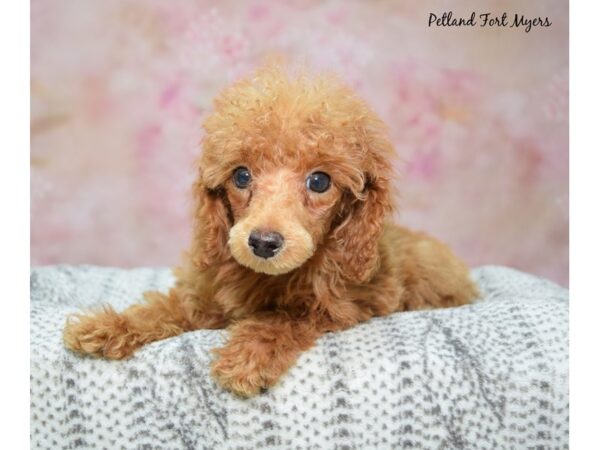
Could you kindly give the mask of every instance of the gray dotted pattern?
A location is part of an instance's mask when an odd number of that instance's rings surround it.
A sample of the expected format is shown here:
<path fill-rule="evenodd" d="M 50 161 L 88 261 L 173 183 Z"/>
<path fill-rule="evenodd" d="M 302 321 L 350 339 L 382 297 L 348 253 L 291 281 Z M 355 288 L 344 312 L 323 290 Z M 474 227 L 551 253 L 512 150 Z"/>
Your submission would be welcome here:
<path fill-rule="evenodd" d="M 484 297 L 472 305 L 449 309 L 401 313 L 375 319 L 348 330 L 323 336 L 313 348 L 305 353 L 278 385 L 258 397 L 242 400 L 221 389 L 209 376 L 210 350 L 225 343 L 226 331 L 201 330 L 148 345 L 128 361 L 110 361 L 81 357 L 63 349 L 62 330 L 67 314 L 107 302 L 119 310 L 141 298 L 143 290 L 167 289 L 174 281 L 169 269 L 141 269 L 127 270 L 86 266 L 56 266 L 31 269 L 31 447 L 38 449 L 94 448 L 103 449 L 375 449 L 568 449 L 568 292 L 551 282 L 507 268 L 488 266 L 472 271 Z"/>

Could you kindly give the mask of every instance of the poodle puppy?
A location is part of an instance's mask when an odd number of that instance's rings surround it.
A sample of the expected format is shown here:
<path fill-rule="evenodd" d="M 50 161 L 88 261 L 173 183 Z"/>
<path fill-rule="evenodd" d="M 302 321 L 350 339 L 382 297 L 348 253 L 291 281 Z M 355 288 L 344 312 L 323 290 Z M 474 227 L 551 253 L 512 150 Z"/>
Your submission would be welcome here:
<path fill-rule="evenodd" d="M 323 333 L 342 330 L 374 317 L 401 311 L 464 305 L 479 295 L 466 266 L 443 244 L 428 236 L 385 222 L 392 209 L 391 180 L 394 151 L 381 120 L 348 88 L 331 76 L 294 75 L 274 64 L 224 90 L 215 100 L 213 113 L 205 120 L 198 180 L 194 185 L 194 230 L 191 247 L 180 267 L 175 269 L 176 283 L 168 293 L 146 292 L 145 301 L 118 313 L 109 307 L 88 315 L 76 315 L 68 318 L 63 335 L 66 347 L 80 353 L 115 359 L 127 358 L 140 346 L 196 329 L 229 329 L 229 341 L 215 352 L 212 374 L 223 387 L 242 396 L 252 396 L 276 383 L 296 361 L 300 353 L 310 348 Z"/>

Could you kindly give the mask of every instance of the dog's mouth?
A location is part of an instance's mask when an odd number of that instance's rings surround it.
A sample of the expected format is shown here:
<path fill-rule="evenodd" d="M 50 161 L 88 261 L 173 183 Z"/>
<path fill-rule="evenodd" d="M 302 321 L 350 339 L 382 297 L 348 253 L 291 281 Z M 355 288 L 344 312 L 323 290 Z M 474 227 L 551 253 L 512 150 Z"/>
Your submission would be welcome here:
<path fill-rule="evenodd" d="M 278 275 L 290 272 L 303 264 L 314 254 L 314 246 L 312 238 L 308 232 L 302 227 L 292 227 L 284 233 L 252 227 L 248 224 L 241 222 L 231 228 L 228 243 L 231 253 L 238 263 L 257 272 L 272 275 Z"/>

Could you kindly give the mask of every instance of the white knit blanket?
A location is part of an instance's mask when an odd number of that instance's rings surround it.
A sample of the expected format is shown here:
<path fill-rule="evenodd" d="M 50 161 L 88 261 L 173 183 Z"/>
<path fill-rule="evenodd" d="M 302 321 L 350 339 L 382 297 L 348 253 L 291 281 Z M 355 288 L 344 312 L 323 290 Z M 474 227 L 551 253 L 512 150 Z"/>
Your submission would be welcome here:
<path fill-rule="evenodd" d="M 450 309 L 401 313 L 369 321 L 347 331 L 327 334 L 305 353 L 278 385 L 256 398 L 242 400 L 221 389 L 209 375 L 210 350 L 224 343 L 227 332 L 200 330 L 145 346 L 131 360 L 117 361 L 83 358 L 64 349 L 61 336 L 66 314 L 106 302 L 120 309 L 139 299 L 144 290 L 165 289 L 174 281 L 168 269 L 144 269 L 126 270 L 85 266 L 58 266 L 31 269 L 31 448 L 240 449 L 274 448 L 281 449 L 541 449 L 568 448 L 568 292 L 554 283 L 503 267 L 482 267 L 472 271 L 485 297 L 473 305 Z"/>

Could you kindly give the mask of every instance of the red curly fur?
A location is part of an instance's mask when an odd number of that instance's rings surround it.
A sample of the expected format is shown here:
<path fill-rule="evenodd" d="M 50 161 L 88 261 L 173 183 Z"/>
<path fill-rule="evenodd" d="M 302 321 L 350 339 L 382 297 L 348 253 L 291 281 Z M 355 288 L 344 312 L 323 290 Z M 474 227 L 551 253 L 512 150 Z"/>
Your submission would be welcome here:
<path fill-rule="evenodd" d="M 176 269 L 177 282 L 168 294 L 146 293 L 146 302 L 131 307 L 119 314 L 108 308 L 91 315 L 78 315 L 68 320 L 64 333 L 65 346 L 81 353 L 118 359 L 128 357 L 141 345 L 196 329 L 229 327 L 230 339 L 224 347 L 216 350 L 212 373 L 221 385 L 238 394 L 249 397 L 274 384 L 323 333 L 348 328 L 369 318 L 407 310 L 465 305 L 478 295 L 466 266 L 456 258 L 446 246 L 426 235 L 384 222 L 392 209 L 390 186 L 393 150 L 380 119 L 348 89 L 331 77 L 291 76 L 278 66 L 270 66 L 225 90 L 215 101 L 215 112 L 206 119 L 199 178 L 193 189 L 196 204 L 193 243 L 180 268 Z M 286 244 L 274 258 L 257 258 L 248 247 L 249 231 L 256 229 L 276 230 L 284 237 Z M 331 187 L 321 194 L 306 189 L 306 176 L 315 171 L 326 172 L 331 178 Z M 237 188 L 231 177 L 238 166 L 248 167 L 253 177 L 249 188 Z"/>

